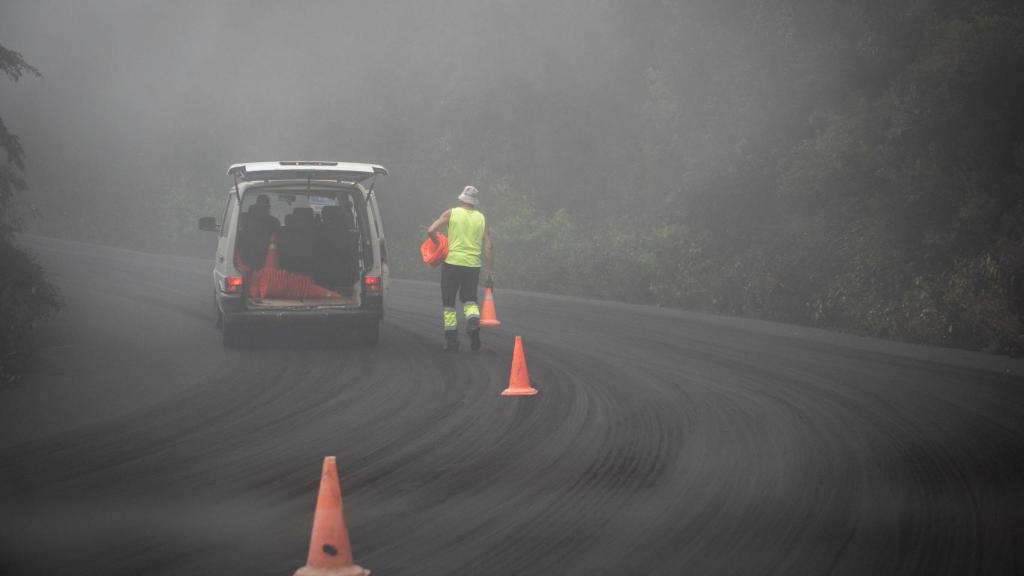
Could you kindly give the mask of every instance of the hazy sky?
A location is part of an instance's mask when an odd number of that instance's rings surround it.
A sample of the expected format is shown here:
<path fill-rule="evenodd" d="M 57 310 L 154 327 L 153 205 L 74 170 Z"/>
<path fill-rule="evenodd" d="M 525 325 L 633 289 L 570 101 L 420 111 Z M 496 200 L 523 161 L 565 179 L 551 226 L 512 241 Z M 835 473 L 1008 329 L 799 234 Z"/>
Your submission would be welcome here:
<path fill-rule="evenodd" d="M 26 148 L 59 156 L 63 147 L 105 143 L 124 153 L 151 154 L 163 151 L 169 140 L 207 137 L 231 142 L 218 164 L 254 154 L 266 158 L 316 152 L 293 141 L 319 117 L 345 114 L 344 100 L 351 97 L 350 87 L 363 82 L 369 48 L 345 30 L 353 23 L 311 7 L 289 10 L 272 3 L 242 3 L 226 4 L 109 1 L 101 2 L 6 2 L 0 22 L 0 37 L 5 45 L 17 50 L 45 74 L 43 79 L 26 78 L 17 86 L 3 85 L 3 113 L 12 130 L 23 135 Z M 351 12 L 353 21 L 367 21 L 354 6 L 332 12 Z M 182 129 L 204 129 L 196 134 L 181 134 Z M 260 139 L 237 138 L 240 131 Z M 90 157 L 87 151 L 68 155 Z M 245 141 L 242 150 L 234 142 Z M 365 31 L 365 23 L 355 29 Z"/>
<path fill-rule="evenodd" d="M 445 150 L 448 140 L 437 114 L 468 115 L 475 134 L 494 134 L 521 124 L 539 100 L 585 109 L 619 82 L 603 73 L 616 48 L 615 23 L 605 14 L 615 3 L 419 2 L 163 2 L 127 0 L 45 1 L 3 1 L 0 16 L 0 43 L 19 52 L 45 76 L 0 83 L 0 114 L 25 143 L 32 186 L 41 194 L 53 183 L 47 163 L 97 179 L 97 188 L 110 183 L 92 169 L 165 174 L 171 165 L 206 178 L 233 162 L 293 158 L 340 159 L 400 164 Z M 486 103 L 512 90 L 525 95 L 489 109 Z M 575 126 L 582 131 L 610 120 L 602 113 Z M 485 102 L 474 110 L 461 110 L 464 101 Z M 422 149 L 402 149 L 414 139 Z"/>
<path fill-rule="evenodd" d="M 598 139 L 611 143 L 624 117 L 617 99 L 635 90 L 644 97 L 643 69 L 630 81 L 623 79 L 621 11 L 617 2 L 165 2 L 130 0 L 26 1 L 0 3 L 0 42 L 38 68 L 44 77 L 0 82 L 0 115 L 24 143 L 31 200 L 52 215 L 67 210 L 69 189 L 115 207 L 128 195 L 162 195 L 168 187 L 200 189 L 219 200 L 227 166 L 234 162 L 287 159 L 322 159 L 376 162 L 386 165 L 393 175 L 380 182 L 385 205 L 403 202 L 408 214 L 386 207 L 409 230 L 447 201 L 447 190 L 473 181 L 488 195 L 502 175 L 514 174 L 522 189 L 542 190 L 540 198 L 571 185 L 596 190 L 603 176 L 595 171 L 589 149 Z"/>

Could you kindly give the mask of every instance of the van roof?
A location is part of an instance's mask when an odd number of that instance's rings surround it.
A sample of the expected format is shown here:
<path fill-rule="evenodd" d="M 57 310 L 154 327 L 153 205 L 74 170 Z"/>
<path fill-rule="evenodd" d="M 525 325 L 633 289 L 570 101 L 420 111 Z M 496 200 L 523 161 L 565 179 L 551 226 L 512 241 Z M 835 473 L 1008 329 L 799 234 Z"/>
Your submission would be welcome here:
<path fill-rule="evenodd" d="M 274 161 L 270 162 L 240 163 L 230 166 L 227 173 L 242 180 L 256 181 L 265 180 L 302 179 L 329 180 L 352 182 L 360 182 L 378 174 L 387 175 L 387 170 L 380 165 L 372 164 L 326 161 Z"/>

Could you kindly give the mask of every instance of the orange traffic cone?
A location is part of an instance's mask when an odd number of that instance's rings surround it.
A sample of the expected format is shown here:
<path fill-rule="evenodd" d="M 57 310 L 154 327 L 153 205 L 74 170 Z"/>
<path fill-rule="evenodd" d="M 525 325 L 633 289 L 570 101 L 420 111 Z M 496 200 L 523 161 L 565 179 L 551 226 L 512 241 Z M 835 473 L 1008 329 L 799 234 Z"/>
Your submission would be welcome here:
<path fill-rule="evenodd" d="M 307 280 L 306 286 L 304 286 L 304 298 L 323 299 L 337 299 L 342 298 L 340 294 L 317 284 L 311 280 Z"/>
<path fill-rule="evenodd" d="M 503 396 L 515 396 L 536 395 L 539 391 L 531 386 L 524 353 L 520 336 L 516 336 L 509 385 L 502 393 Z"/>
<path fill-rule="evenodd" d="M 279 267 L 277 250 L 277 234 L 275 231 L 271 236 L 263 267 L 266 269 L 276 269 Z"/>
<path fill-rule="evenodd" d="M 494 305 L 492 288 L 487 287 L 485 292 L 480 321 L 480 326 L 497 326 L 502 323 L 497 319 Z"/>
<path fill-rule="evenodd" d="M 369 576 L 370 571 L 353 564 L 347 528 L 344 519 L 342 499 L 335 458 L 331 456 L 324 459 L 308 557 L 306 565 L 296 571 L 294 576 Z"/>
<path fill-rule="evenodd" d="M 273 277 L 278 270 L 277 239 L 277 234 L 273 233 L 271 238 L 262 268 L 257 270 L 253 273 L 249 290 L 249 295 L 255 299 L 260 299 L 269 297 L 273 281 Z"/>

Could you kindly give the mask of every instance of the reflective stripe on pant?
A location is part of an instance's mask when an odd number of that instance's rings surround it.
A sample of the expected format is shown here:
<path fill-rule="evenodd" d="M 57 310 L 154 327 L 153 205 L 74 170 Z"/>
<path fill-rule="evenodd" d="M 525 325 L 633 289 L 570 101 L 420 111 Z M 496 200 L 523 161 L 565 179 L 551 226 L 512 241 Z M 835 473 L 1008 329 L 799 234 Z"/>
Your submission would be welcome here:
<path fill-rule="evenodd" d="M 463 303 L 463 313 L 467 321 L 473 318 L 479 318 L 480 312 L 478 305 L 475 301 L 468 301 Z"/>
<path fill-rule="evenodd" d="M 452 307 L 445 307 L 443 310 L 443 326 L 445 331 L 453 331 L 457 330 L 458 325 L 456 308 Z"/>

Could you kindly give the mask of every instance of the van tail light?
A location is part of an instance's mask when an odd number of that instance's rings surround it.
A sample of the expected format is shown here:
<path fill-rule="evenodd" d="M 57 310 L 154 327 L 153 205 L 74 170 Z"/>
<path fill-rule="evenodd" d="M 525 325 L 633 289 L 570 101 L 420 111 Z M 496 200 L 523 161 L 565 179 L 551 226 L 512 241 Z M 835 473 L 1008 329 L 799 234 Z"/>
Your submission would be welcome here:
<path fill-rule="evenodd" d="M 368 275 L 364 277 L 364 284 L 368 293 L 374 294 L 378 294 L 382 293 L 382 280 L 380 276 Z"/>
<path fill-rule="evenodd" d="M 224 292 L 228 294 L 240 294 L 244 282 L 244 276 L 226 276 L 224 279 Z"/>

